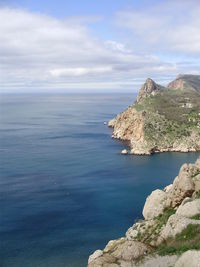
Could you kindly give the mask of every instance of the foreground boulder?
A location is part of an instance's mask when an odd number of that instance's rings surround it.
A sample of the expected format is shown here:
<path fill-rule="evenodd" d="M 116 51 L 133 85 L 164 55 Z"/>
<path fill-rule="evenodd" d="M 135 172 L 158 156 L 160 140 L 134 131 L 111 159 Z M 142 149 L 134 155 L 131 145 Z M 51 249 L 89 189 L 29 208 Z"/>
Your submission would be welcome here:
<path fill-rule="evenodd" d="M 200 192 L 198 187 L 195 183 L 199 176 L 200 172 L 200 157 L 195 164 L 185 164 L 181 167 L 178 175 L 175 179 L 173 183 L 162 190 L 155 190 L 147 198 L 143 210 L 144 220 L 140 220 L 127 230 L 125 237 L 115 240 L 110 240 L 104 249 L 95 251 L 89 258 L 88 263 L 88 267 L 157 267 L 163 267 L 172 266 L 179 267 L 183 266 L 200 267 L 199 255 L 200 251 L 194 251 L 194 248 L 200 247 Z M 180 258 L 180 251 L 177 255 L 175 250 L 185 251 L 184 242 L 187 242 L 186 246 L 190 252 L 183 254 Z M 171 251 L 171 245 L 175 255 L 157 255 L 162 251 Z M 188 234 L 188 229 L 194 232 Z M 189 264 L 190 257 L 192 257 L 191 263 Z M 178 236 L 178 242 L 176 239 Z M 164 247 L 170 245 L 166 248 Z"/>
<path fill-rule="evenodd" d="M 152 219 L 162 213 L 166 207 L 167 194 L 163 191 L 158 189 L 154 191 L 153 191 L 149 197 L 146 200 L 143 210 L 143 215 L 146 220 Z"/>
<path fill-rule="evenodd" d="M 175 264 L 175 267 L 200 267 L 200 251 L 199 251 L 191 250 L 184 253 L 183 254 L 177 261 Z"/>
<path fill-rule="evenodd" d="M 137 241 L 131 241 L 123 239 L 121 240 L 112 241 L 110 244 L 108 244 L 103 252 L 99 250 L 95 251 L 89 258 L 88 263 L 88 267 L 107 266 L 111 267 L 117 266 L 121 263 L 125 266 L 130 263 L 142 256 L 146 255 L 147 253 L 151 251 L 150 247 L 149 246 Z"/>
<path fill-rule="evenodd" d="M 169 190 L 168 195 L 167 206 L 171 206 L 174 207 L 178 206 L 182 202 L 184 198 L 191 196 L 195 190 L 195 185 L 193 179 L 192 179 L 194 175 L 200 171 L 199 167 L 193 164 L 184 164 L 180 169 L 178 177 L 176 177 L 173 183 L 171 190 Z"/>
<path fill-rule="evenodd" d="M 196 199 L 192 201 L 191 201 L 190 197 L 187 201 L 187 202 L 184 203 L 179 206 L 176 212 L 177 215 L 182 216 L 188 218 L 190 218 L 199 214 L 200 214 L 200 199 Z"/>
<path fill-rule="evenodd" d="M 168 220 L 166 225 L 164 227 L 160 234 L 160 241 L 157 243 L 161 243 L 163 241 L 168 239 L 169 238 L 174 237 L 178 234 L 182 232 L 187 226 L 192 224 L 195 225 L 200 225 L 200 220 L 195 220 L 191 219 L 175 214 L 171 216 L 170 216 Z"/>

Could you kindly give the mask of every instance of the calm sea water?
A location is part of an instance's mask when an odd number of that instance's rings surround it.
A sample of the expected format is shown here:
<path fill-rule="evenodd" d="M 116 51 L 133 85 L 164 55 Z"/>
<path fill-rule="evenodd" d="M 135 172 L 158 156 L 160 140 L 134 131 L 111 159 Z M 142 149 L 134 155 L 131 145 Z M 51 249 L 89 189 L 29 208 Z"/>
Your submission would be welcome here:
<path fill-rule="evenodd" d="M 125 147 L 122 143 L 111 139 L 111 130 L 102 123 L 109 119 L 132 103 L 135 97 L 134 95 L 63 95 L 8 95 L 1 96 L 0 119 L 0 159 L 1 163 L 0 176 L 0 267 L 79 267 L 86 266 L 88 256 L 96 249 L 104 247 L 108 240 L 120 237 L 135 220 L 140 217 L 146 196 L 155 188 L 160 188 L 172 182 L 182 163 L 187 162 L 194 162 L 199 154 L 195 153 L 182 154 L 178 153 L 169 153 L 151 156 L 121 156 L 120 151 Z"/>

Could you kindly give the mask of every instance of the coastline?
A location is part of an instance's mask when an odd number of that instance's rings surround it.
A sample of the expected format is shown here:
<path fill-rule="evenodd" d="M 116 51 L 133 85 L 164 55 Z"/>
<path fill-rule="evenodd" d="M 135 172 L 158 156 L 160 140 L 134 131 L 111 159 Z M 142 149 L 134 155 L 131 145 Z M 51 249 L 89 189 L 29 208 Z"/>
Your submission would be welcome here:
<path fill-rule="evenodd" d="M 156 189 L 147 198 L 143 210 L 144 220 L 140 220 L 127 230 L 126 235 L 119 239 L 109 241 L 104 249 L 95 251 L 89 258 L 88 263 L 88 267 L 106 266 L 111 267 L 120 266 L 122 267 L 137 266 L 141 267 L 146 266 L 188 266 L 186 265 L 180 265 L 183 260 L 186 262 L 193 256 L 193 262 L 191 266 L 198 266 L 200 255 L 200 156 L 194 164 L 184 164 L 180 169 L 178 176 L 174 179 L 173 183 L 167 186 L 162 190 Z M 196 231 L 192 237 L 190 236 L 192 231 Z M 182 244 L 178 241 L 181 240 Z"/>

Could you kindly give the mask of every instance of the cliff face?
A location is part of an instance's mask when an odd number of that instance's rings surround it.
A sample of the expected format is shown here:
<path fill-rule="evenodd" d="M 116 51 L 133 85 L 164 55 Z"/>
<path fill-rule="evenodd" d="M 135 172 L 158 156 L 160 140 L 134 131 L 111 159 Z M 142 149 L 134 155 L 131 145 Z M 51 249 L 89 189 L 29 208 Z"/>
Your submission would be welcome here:
<path fill-rule="evenodd" d="M 150 79 L 147 80 L 139 92 L 136 102 L 131 106 L 108 123 L 108 126 L 113 127 L 113 133 L 112 137 L 126 141 L 130 145 L 130 154 L 145 154 L 149 155 L 157 152 L 174 151 L 187 152 L 200 150 L 200 94 L 196 87 L 192 89 L 187 89 L 190 87 L 185 87 L 185 81 L 179 79 L 172 82 L 170 86 L 174 89 L 167 88 L 158 85 Z M 198 85 L 199 76 L 196 77 L 197 81 L 192 77 L 193 84 Z"/>
<path fill-rule="evenodd" d="M 177 90 L 177 89 L 184 90 L 191 90 L 195 91 L 200 92 L 200 75 L 178 75 L 178 76 L 175 80 L 170 83 L 169 82 L 168 88 L 174 89 Z"/>
<path fill-rule="evenodd" d="M 127 230 L 126 235 L 119 239 L 110 241 L 104 249 L 95 251 L 89 258 L 88 263 L 88 267 L 152 267 L 160 266 L 165 267 L 169 266 L 182 267 L 186 267 L 191 266 L 198 267 L 200 260 L 200 157 L 195 164 L 184 164 L 181 168 L 178 175 L 172 184 L 166 187 L 162 190 L 154 190 L 146 200 L 143 211 L 144 220 L 140 220 Z"/>
<path fill-rule="evenodd" d="M 141 88 L 138 95 L 137 100 L 137 102 L 139 102 L 146 97 L 148 97 L 150 95 L 154 95 L 158 93 L 163 89 L 164 89 L 163 87 L 155 83 L 152 79 L 148 78 L 144 84 Z"/>

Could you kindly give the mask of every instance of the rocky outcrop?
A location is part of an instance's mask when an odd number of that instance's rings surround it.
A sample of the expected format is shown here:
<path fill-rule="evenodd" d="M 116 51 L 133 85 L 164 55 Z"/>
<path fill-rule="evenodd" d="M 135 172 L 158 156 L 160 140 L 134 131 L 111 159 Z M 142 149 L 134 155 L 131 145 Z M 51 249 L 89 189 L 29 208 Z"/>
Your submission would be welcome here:
<path fill-rule="evenodd" d="M 152 79 L 148 78 L 144 84 L 141 88 L 138 94 L 137 101 L 138 102 L 140 102 L 142 99 L 147 97 L 151 95 L 154 95 L 160 92 L 163 88 L 163 87 L 155 83 Z"/>
<path fill-rule="evenodd" d="M 168 88 L 171 88 L 177 90 L 178 89 L 179 90 L 183 90 L 184 89 L 184 85 L 185 81 L 180 78 L 182 77 L 178 76 L 176 79 L 168 84 Z"/>
<path fill-rule="evenodd" d="M 200 226 L 200 220 L 197 221 L 197 220 L 190 219 L 183 216 L 177 215 L 179 214 L 173 214 L 175 215 L 171 215 L 168 220 L 166 225 L 165 225 L 163 229 L 160 233 L 157 244 L 159 244 L 168 239 L 169 238 L 174 237 L 178 234 L 182 232 L 187 226 L 192 224 L 196 225 L 199 224 Z"/>
<path fill-rule="evenodd" d="M 200 251 L 190 250 L 184 253 L 183 254 L 177 261 L 175 264 L 175 267 L 200 267 Z"/>
<path fill-rule="evenodd" d="M 146 220 L 152 219 L 155 217 L 156 217 L 162 213 L 166 207 L 167 196 L 166 192 L 165 192 L 162 190 L 156 189 L 158 190 L 153 191 L 149 197 L 147 199 L 143 209 L 143 215 Z"/>
<path fill-rule="evenodd" d="M 121 265 L 123 266 L 127 266 L 127 264 L 130 264 L 136 259 L 147 254 L 147 253 L 151 251 L 151 248 L 147 245 L 143 243 L 137 241 L 131 240 L 127 240 L 122 238 L 122 239 L 110 241 L 103 251 L 99 250 L 95 251 L 89 258 L 88 263 L 88 267 L 92 267 L 107 266 L 112 267 Z"/>
<path fill-rule="evenodd" d="M 200 214 L 200 199 L 193 200 L 193 201 L 189 198 L 188 197 L 187 202 L 184 203 L 179 206 L 176 212 L 177 215 L 188 218 L 191 218 L 199 214 Z"/>
<path fill-rule="evenodd" d="M 126 142 L 127 145 L 130 146 L 130 154 L 145 155 L 143 154 L 150 155 L 154 153 L 171 151 L 178 152 L 191 152 L 200 151 L 200 86 L 199 91 L 191 89 L 186 91 L 184 90 L 177 91 L 165 88 L 156 84 L 152 79 L 147 79 L 145 83 L 140 90 L 136 102 L 130 106 L 123 112 L 119 114 L 113 119 L 108 122 L 108 126 L 113 128 L 113 132 L 112 137 Z M 174 81 L 174 88 L 182 88 L 178 81 Z"/>
<path fill-rule="evenodd" d="M 200 92 L 200 75 L 180 75 L 182 74 L 178 75 L 176 79 L 168 84 L 168 88 L 178 90 L 191 90 L 195 91 Z"/>
<path fill-rule="evenodd" d="M 89 258 L 88 263 L 88 267 L 139 267 L 178 266 L 199 266 L 199 251 L 189 250 L 200 247 L 200 193 L 198 186 L 196 186 L 194 180 L 200 175 L 200 158 L 193 164 L 185 164 L 181 167 L 178 175 L 172 184 L 166 187 L 162 190 L 154 190 L 146 200 L 143 211 L 144 219 L 139 221 L 127 230 L 125 237 L 115 240 L 111 240 L 104 249 L 95 251 Z M 174 255 L 159 255 L 163 248 L 168 245 L 169 241 L 169 249 L 165 249 L 169 252 L 174 243 L 180 249 L 179 253 L 174 253 Z M 188 247 L 189 252 L 185 253 L 180 257 L 181 247 Z M 188 235 L 187 230 L 189 226 L 192 229 L 198 229 L 197 233 L 192 233 Z M 194 256 L 191 262 L 192 265 L 187 265 L 192 254 Z M 190 238 L 197 238 L 194 241 Z M 189 242 L 184 246 L 184 242 Z M 199 228 L 192 228 L 193 226 Z"/>

